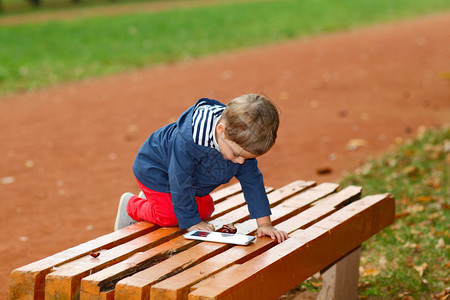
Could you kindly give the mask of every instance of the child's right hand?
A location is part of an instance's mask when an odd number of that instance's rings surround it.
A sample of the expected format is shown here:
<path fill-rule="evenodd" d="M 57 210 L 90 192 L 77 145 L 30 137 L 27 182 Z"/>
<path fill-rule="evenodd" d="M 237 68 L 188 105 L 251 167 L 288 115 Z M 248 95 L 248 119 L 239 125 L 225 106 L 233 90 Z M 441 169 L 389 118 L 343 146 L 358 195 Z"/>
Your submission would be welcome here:
<path fill-rule="evenodd" d="M 188 228 L 187 231 L 199 230 L 210 231 L 214 231 L 215 229 L 213 225 L 203 221 L 199 223 Z"/>

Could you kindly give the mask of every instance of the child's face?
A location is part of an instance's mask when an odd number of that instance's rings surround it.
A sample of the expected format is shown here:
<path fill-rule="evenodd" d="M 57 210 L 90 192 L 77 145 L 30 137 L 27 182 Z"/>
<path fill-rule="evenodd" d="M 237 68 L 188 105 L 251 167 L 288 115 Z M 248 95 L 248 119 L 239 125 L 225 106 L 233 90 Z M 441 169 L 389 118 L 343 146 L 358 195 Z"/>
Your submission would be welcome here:
<path fill-rule="evenodd" d="M 234 142 L 225 138 L 224 134 L 219 134 L 217 142 L 221 153 L 224 158 L 233 162 L 234 163 L 242 164 L 244 163 L 246 159 L 255 158 L 258 156 L 253 154 L 245 150 L 237 144 Z"/>

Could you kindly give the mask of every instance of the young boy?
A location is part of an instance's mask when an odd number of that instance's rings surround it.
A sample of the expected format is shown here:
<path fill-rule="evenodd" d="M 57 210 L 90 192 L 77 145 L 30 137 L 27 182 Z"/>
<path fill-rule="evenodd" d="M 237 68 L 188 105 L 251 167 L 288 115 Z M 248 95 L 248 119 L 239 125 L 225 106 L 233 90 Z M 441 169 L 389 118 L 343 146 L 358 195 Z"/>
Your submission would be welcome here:
<path fill-rule="evenodd" d="M 287 239 L 287 234 L 273 227 L 270 218 L 271 211 L 263 183 L 263 177 L 257 165 L 257 157 L 267 152 L 275 143 L 279 122 L 278 110 L 267 98 L 256 94 L 248 94 L 233 99 L 227 106 L 215 100 L 203 98 L 182 114 L 176 122 L 163 127 L 152 134 L 145 142 L 139 150 L 132 168 L 142 192 L 139 197 L 129 193 L 123 194 L 120 200 L 115 226 L 115 231 L 141 220 L 163 226 L 178 226 L 182 229 L 214 231 L 214 226 L 206 222 L 214 210 L 213 200 L 209 194 L 217 187 L 235 177 L 239 180 L 251 217 L 255 219 L 258 226 L 257 233 L 259 237 L 266 235 L 281 242 Z"/>

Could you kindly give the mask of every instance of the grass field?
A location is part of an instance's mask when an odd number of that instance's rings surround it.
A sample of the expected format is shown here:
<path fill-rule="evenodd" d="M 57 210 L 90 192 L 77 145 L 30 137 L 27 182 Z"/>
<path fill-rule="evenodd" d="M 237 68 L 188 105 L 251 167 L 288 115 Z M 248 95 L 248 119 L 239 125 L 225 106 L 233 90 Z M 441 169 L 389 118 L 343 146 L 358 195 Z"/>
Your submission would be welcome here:
<path fill-rule="evenodd" d="M 347 176 L 342 182 L 343 187 L 352 184 L 364 186 L 363 195 L 373 194 L 382 191 L 388 191 L 396 197 L 396 223 L 363 244 L 360 273 L 360 297 L 380 299 L 448 299 L 450 274 L 450 184 L 450 128 L 437 130 L 421 131 L 416 139 L 402 143 L 394 150 L 386 154 L 381 158 L 371 160 L 353 174 Z M 316 279 L 311 279 L 297 288 L 303 290 L 318 290 L 322 282 Z"/>
<path fill-rule="evenodd" d="M 207 55 L 297 38 L 368 25 L 378 22 L 385 22 L 450 9 L 450 1 L 442 0 L 399 0 L 395 1 L 369 0 L 362 1 L 358 0 L 337 1 L 329 0 L 283 0 L 279 1 L 269 1 L 233 3 L 207 7 L 195 7 L 188 9 L 176 9 L 151 13 L 138 13 L 116 16 L 88 18 L 31 24 L 0 26 L 0 95 L 47 86 L 57 83 L 119 72 L 151 65 L 184 60 Z"/>

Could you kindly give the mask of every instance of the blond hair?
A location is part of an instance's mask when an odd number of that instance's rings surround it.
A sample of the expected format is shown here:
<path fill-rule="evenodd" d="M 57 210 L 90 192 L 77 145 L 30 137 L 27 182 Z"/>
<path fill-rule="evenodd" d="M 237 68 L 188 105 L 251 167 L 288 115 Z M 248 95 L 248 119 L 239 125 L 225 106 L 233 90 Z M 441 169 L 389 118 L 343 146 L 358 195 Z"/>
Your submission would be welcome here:
<path fill-rule="evenodd" d="M 226 125 L 225 130 L 225 134 L 226 138 L 234 142 L 247 151 L 255 155 L 261 155 L 267 152 L 274 144 L 277 136 L 277 132 L 279 124 L 279 114 L 277 109 L 273 103 L 266 97 L 256 94 L 246 94 L 232 100 L 228 105 L 222 114 L 222 119 Z"/>

